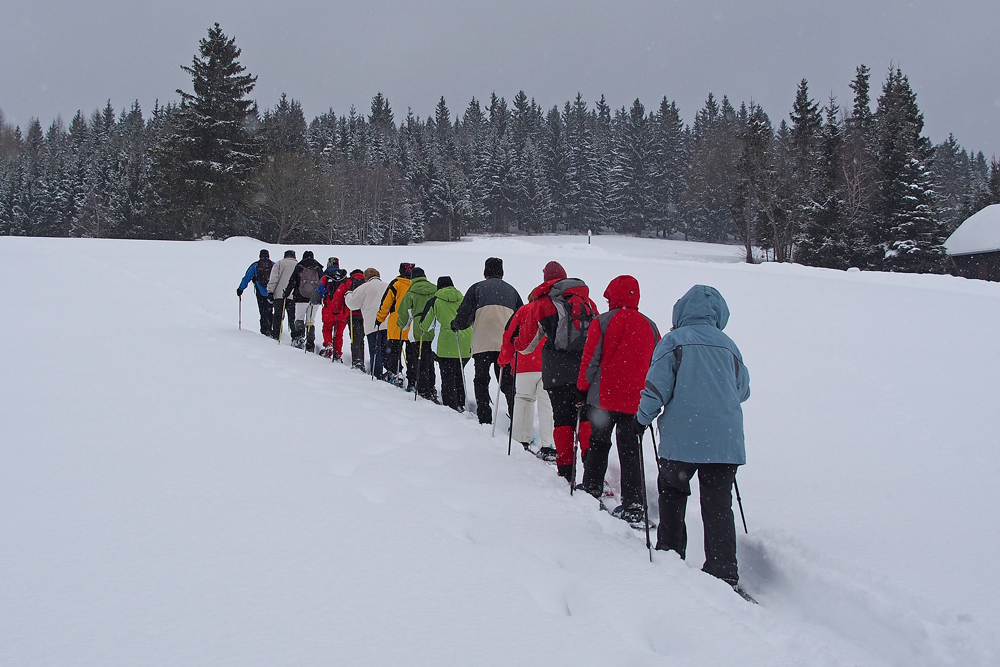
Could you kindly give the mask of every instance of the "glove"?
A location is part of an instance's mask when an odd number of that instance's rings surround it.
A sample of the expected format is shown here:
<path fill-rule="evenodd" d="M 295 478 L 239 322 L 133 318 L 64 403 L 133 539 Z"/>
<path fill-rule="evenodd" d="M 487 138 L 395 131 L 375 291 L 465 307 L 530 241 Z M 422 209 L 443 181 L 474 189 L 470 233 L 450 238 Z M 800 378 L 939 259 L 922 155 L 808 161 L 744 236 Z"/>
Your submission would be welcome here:
<path fill-rule="evenodd" d="M 244 290 L 240 288 L 237 288 L 236 292 L 239 298 L 240 297 L 241 297 Z"/>
<path fill-rule="evenodd" d="M 633 431 L 637 436 L 641 436 L 649 426 L 640 423 L 637 416 L 633 416 L 633 419 L 631 425 Z"/>
<path fill-rule="evenodd" d="M 319 304 L 322 298 L 319 292 L 314 292 L 310 298 L 310 304 L 314 306 Z"/>
<path fill-rule="evenodd" d="M 268 293 L 267 298 L 269 304 L 273 306 L 274 302 L 274 294 L 272 293 Z"/>
<path fill-rule="evenodd" d="M 579 406 L 585 404 L 587 399 L 588 392 L 577 389 L 575 405 Z"/>
<path fill-rule="evenodd" d="M 455 323 L 454 319 L 453 319 L 449 326 L 450 326 L 450 328 L 453 332 L 457 332 L 460 330 L 456 327 Z"/>

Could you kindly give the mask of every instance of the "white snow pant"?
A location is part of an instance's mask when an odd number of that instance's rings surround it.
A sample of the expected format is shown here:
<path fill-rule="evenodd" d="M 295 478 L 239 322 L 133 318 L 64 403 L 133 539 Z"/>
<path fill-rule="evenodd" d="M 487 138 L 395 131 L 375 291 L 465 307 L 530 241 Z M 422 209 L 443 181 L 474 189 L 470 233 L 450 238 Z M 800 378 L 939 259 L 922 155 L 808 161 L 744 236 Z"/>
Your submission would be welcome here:
<path fill-rule="evenodd" d="M 539 418 L 540 442 L 540 447 L 553 447 L 553 417 L 552 408 L 548 393 L 542 386 L 541 372 L 519 372 L 516 377 L 512 435 L 514 440 L 524 443 L 532 441 L 534 431 L 534 416 L 536 404 Z"/>
<path fill-rule="evenodd" d="M 312 327 L 314 323 L 316 312 L 320 310 L 323 306 L 315 305 L 310 309 L 310 302 L 297 302 L 295 305 L 295 321 L 303 321 L 307 326 Z M 305 322 L 307 314 L 308 316 L 308 322 Z"/>

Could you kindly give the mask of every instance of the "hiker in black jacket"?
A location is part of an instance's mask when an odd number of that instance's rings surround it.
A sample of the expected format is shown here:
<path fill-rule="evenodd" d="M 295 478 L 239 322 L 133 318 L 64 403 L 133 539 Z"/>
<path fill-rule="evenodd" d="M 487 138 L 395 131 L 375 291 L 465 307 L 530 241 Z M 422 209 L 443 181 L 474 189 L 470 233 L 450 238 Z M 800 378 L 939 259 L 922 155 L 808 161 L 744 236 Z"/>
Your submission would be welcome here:
<path fill-rule="evenodd" d="M 516 289 L 502 279 L 504 274 L 502 259 L 493 257 L 486 259 L 483 280 L 472 285 L 466 293 L 454 319 L 451 324 L 451 329 L 457 332 L 472 326 L 472 349 L 475 375 L 474 386 L 478 419 L 481 424 L 493 423 L 489 388 L 491 370 L 496 377 L 507 400 L 509 413 L 512 414 L 514 391 L 512 378 L 507 371 L 502 372 L 497 362 L 502 345 L 503 333 L 510 317 L 524 304 Z"/>
<path fill-rule="evenodd" d="M 324 271 L 323 265 L 314 259 L 313 251 L 304 251 L 302 260 L 295 266 L 283 295 L 286 299 L 291 298 L 295 305 L 295 319 L 291 327 L 292 345 L 300 349 L 304 347 L 309 352 L 315 351 L 315 329 L 313 322 L 315 313 L 310 304 L 310 299 L 320 283 L 320 279 Z"/>

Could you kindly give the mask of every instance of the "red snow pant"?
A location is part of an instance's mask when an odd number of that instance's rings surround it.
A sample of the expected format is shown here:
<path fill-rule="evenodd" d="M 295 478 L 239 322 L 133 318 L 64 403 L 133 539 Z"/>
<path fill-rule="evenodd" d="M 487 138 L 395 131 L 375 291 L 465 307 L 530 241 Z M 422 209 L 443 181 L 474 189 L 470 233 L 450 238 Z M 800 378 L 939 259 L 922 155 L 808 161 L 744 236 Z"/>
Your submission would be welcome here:
<path fill-rule="evenodd" d="M 342 353 L 343 343 L 343 333 L 348 321 L 349 311 L 344 310 L 339 313 L 334 313 L 331 307 L 325 305 L 322 312 L 323 327 L 322 331 L 323 335 L 323 346 L 326 347 L 332 344 L 334 349 L 334 354 L 339 357 Z"/>
<path fill-rule="evenodd" d="M 570 467 L 573 463 L 573 444 L 579 410 L 576 402 L 578 393 L 574 384 L 547 390 L 552 404 L 554 429 L 553 438 L 557 453 L 556 464 L 561 469 Z M 583 410 L 578 436 L 580 447 L 581 460 L 586 458 L 590 442 L 591 428 L 586 410 Z"/>

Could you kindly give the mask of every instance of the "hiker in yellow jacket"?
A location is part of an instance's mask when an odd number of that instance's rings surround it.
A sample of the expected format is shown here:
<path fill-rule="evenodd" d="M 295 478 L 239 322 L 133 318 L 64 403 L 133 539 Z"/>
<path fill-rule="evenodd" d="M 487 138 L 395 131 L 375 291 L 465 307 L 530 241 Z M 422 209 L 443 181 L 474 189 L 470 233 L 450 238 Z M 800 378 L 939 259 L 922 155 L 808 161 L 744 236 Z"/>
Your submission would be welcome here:
<path fill-rule="evenodd" d="M 418 349 L 416 343 L 408 341 L 409 327 L 402 329 L 398 326 L 398 308 L 410 286 L 413 263 L 401 263 L 399 267 L 399 276 L 390 281 L 383 297 L 380 309 L 376 316 L 376 322 L 383 327 L 387 335 L 386 348 L 383 353 L 385 367 L 387 371 L 386 379 L 402 388 L 404 380 L 402 358 L 405 343 L 406 371 L 405 375 L 407 392 L 413 390 L 417 381 L 417 363 Z"/>

